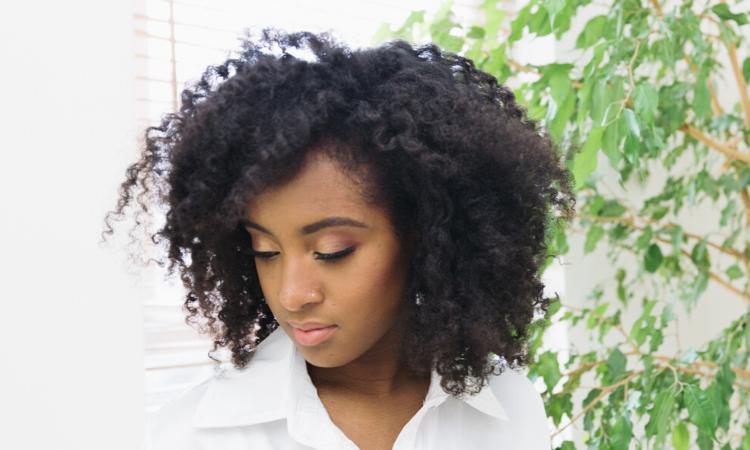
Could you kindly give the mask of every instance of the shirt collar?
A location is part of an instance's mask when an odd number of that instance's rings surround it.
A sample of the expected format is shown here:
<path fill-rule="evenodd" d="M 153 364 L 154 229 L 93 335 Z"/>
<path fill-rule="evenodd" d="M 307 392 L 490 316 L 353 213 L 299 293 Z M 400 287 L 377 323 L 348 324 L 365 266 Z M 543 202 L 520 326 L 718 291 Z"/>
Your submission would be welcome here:
<path fill-rule="evenodd" d="M 243 369 L 225 369 L 210 382 L 199 401 L 193 417 L 193 426 L 200 428 L 231 427 L 244 426 L 291 418 L 297 413 L 319 413 L 322 405 L 317 397 L 317 392 L 307 372 L 305 360 L 292 341 L 281 328 L 277 328 L 259 344 L 249 364 Z M 508 420 L 508 416 L 500 401 L 495 396 L 489 386 L 485 386 L 479 393 L 472 395 L 467 394 L 455 400 L 464 402 L 480 412 L 500 420 Z M 426 406 L 436 406 L 448 400 L 454 400 L 440 387 L 440 376 L 433 370 L 425 402 Z"/>

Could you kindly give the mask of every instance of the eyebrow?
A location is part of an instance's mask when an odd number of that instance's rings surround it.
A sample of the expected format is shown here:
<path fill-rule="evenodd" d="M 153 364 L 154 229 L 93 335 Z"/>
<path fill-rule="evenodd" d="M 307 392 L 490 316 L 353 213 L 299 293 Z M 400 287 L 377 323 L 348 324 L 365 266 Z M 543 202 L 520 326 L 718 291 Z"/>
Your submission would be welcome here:
<path fill-rule="evenodd" d="M 329 217 L 303 226 L 300 230 L 300 235 L 307 235 L 312 234 L 320 230 L 328 227 L 343 226 L 350 226 L 362 228 L 369 228 L 366 224 L 348 217 Z M 247 228 L 252 228 L 269 235 L 274 236 L 268 229 L 246 218 L 241 218 L 240 223 Z"/>

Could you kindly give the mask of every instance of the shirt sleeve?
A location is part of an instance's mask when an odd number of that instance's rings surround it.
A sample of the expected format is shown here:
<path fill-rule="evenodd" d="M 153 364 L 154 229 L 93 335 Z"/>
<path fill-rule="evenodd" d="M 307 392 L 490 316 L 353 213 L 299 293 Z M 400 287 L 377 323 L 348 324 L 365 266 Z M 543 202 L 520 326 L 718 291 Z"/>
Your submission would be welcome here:
<path fill-rule="evenodd" d="M 541 396 L 536 390 L 532 382 L 526 378 L 531 388 L 529 403 L 530 412 L 529 413 L 532 426 L 537 432 L 532 434 L 537 440 L 529 448 L 544 450 L 548 450 L 552 449 L 549 425 L 549 420 L 547 416 L 543 400 Z"/>
<path fill-rule="evenodd" d="M 192 419 L 198 400 L 202 395 L 205 385 L 202 383 L 187 390 L 176 398 L 168 402 L 155 411 L 147 413 L 142 450 L 199 450 L 199 444 L 192 423 Z"/>
<path fill-rule="evenodd" d="M 548 450 L 552 449 L 550 423 L 547 416 L 543 400 L 532 381 L 523 373 L 507 367 L 504 372 L 496 381 L 493 389 L 509 415 L 511 432 L 513 436 L 512 441 L 517 447 L 526 450 Z"/>
<path fill-rule="evenodd" d="M 525 374 L 519 374 L 524 380 L 525 389 L 526 393 L 528 409 L 525 416 L 529 419 L 531 433 L 529 438 L 532 440 L 528 448 L 536 450 L 552 450 L 552 439 L 550 433 L 549 420 L 546 409 L 544 407 L 544 400 L 537 390 L 532 381 Z"/>

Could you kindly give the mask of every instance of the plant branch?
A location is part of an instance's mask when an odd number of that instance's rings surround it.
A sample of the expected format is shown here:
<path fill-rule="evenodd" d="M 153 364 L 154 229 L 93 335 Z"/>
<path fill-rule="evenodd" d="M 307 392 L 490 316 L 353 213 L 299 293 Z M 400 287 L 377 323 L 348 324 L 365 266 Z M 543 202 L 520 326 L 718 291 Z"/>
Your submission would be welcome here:
<path fill-rule="evenodd" d="M 586 215 L 579 215 L 578 218 L 594 221 L 601 223 L 609 223 L 614 222 L 623 223 L 642 231 L 646 227 L 636 224 L 632 216 L 610 217 L 605 217 Z M 706 240 L 706 244 L 720 252 L 741 260 L 745 262 L 750 261 L 743 253 L 733 248 L 725 247 L 710 241 Z M 663 225 L 656 221 L 639 216 L 640 219 L 649 224 L 662 229 L 669 229 L 676 226 L 670 223 Z M 705 238 L 704 237 L 694 233 L 683 231 L 683 236 L 699 241 Z M 669 242 L 663 239 L 662 242 Z"/>
<path fill-rule="evenodd" d="M 732 43 L 724 43 L 727 49 L 735 80 L 739 89 L 740 102 L 744 115 L 745 126 L 750 129 L 750 99 L 748 96 L 748 90 L 739 64 L 735 45 Z"/>
<path fill-rule="evenodd" d="M 659 2 L 657 1 L 659 0 L 651 0 L 651 4 L 652 4 L 656 12 L 657 16 L 662 17 L 663 17 L 663 11 Z"/>
<path fill-rule="evenodd" d="M 515 70 L 515 71 L 520 72 L 533 73 L 538 74 L 538 70 L 534 68 L 527 65 L 522 64 L 517 61 L 512 59 L 508 59 L 507 61 L 509 66 Z"/>
<path fill-rule="evenodd" d="M 729 158 L 734 160 L 738 160 L 750 164 L 750 154 L 744 153 L 726 144 L 718 142 L 703 133 L 691 125 L 685 124 L 679 129 L 695 139 L 711 148 L 720 152 Z"/>
<path fill-rule="evenodd" d="M 621 380 L 613 384 L 601 388 L 601 393 L 588 404 L 584 408 L 571 418 L 569 422 L 551 434 L 552 439 L 559 434 L 575 422 L 582 416 L 613 391 L 624 384 L 626 384 L 644 371 L 641 370 L 633 372 Z"/>
<path fill-rule="evenodd" d="M 724 280 L 718 275 L 714 272 L 708 271 L 709 278 L 725 288 L 745 301 L 745 302 L 750 303 L 750 295 L 741 291 L 733 286 L 728 282 Z M 653 238 L 668 245 L 672 242 L 657 236 Z M 691 254 L 684 249 L 681 249 L 681 254 L 691 260 Z M 629 247 L 623 246 L 622 248 L 631 252 L 636 253 L 634 249 Z"/>
<path fill-rule="evenodd" d="M 694 367 L 703 367 L 711 369 L 718 369 L 719 367 L 716 363 L 709 361 L 697 360 L 690 363 L 686 366 L 674 366 L 670 363 L 675 358 L 663 355 L 648 354 L 654 359 L 660 361 L 668 367 L 673 370 L 696 374 L 703 376 L 712 376 L 711 374 L 707 374 Z M 632 340 L 621 324 L 617 324 L 612 327 L 625 338 L 633 350 L 624 354 L 641 357 L 646 356 L 640 349 Z M 586 371 L 598 365 L 607 362 L 603 360 L 600 360 L 584 364 L 573 370 L 562 375 L 565 376 L 574 376 Z M 743 378 L 750 383 L 750 370 L 748 370 L 737 367 L 732 369 L 738 377 Z M 585 311 L 581 308 L 578 308 L 565 305 L 560 306 L 581 312 Z"/>

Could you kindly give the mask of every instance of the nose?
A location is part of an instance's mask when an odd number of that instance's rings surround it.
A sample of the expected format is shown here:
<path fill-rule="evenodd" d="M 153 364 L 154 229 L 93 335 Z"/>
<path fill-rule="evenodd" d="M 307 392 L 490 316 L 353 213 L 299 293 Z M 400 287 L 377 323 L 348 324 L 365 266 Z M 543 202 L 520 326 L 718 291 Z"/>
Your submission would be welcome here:
<path fill-rule="evenodd" d="M 297 312 L 309 305 L 322 302 L 323 298 L 322 290 L 314 268 L 308 261 L 300 260 L 290 261 L 284 267 L 280 286 L 278 296 L 279 303 L 287 310 L 291 312 Z"/>

